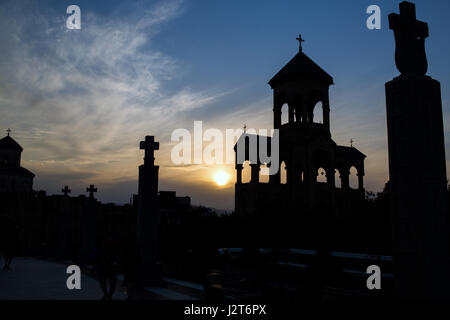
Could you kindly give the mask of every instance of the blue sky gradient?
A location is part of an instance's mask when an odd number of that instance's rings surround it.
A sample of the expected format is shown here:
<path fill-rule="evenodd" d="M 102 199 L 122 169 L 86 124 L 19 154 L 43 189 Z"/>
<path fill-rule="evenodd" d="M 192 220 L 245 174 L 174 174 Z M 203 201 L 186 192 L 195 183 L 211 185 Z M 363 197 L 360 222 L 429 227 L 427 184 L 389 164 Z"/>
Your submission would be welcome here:
<path fill-rule="evenodd" d="M 177 128 L 192 129 L 194 120 L 204 120 L 204 127 L 215 127 L 220 129 L 241 127 L 245 123 L 252 128 L 272 128 L 271 90 L 266 82 L 295 55 L 298 49 L 296 38 L 300 32 L 305 39 L 304 52 L 332 76 L 335 83 L 330 90 L 332 136 L 338 144 L 348 145 L 351 138 L 355 139 L 355 146 L 368 156 L 366 162 L 366 186 L 368 190 L 380 191 L 388 178 L 384 83 L 399 74 L 394 65 L 394 36 L 388 25 L 387 14 L 398 11 L 398 1 L 86 1 L 5 1 L 0 7 L 0 41 L 5 49 L 0 52 L 0 127 L 13 129 L 13 135 L 24 148 L 23 165 L 36 173 L 35 187 L 57 194 L 62 186 L 69 184 L 74 194 L 83 193 L 86 185 L 92 183 L 99 186 L 99 200 L 124 203 L 137 188 L 137 166 L 142 160 L 142 153 L 137 149 L 138 141 L 148 134 L 155 135 L 161 143 L 161 150 L 157 154 L 157 161 L 161 166 L 161 189 L 174 189 L 181 195 L 191 195 L 194 203 L 221 208 L 233 208 L 233 182 L 224 187 L 212 186 L 211 176 L 216 168 L 206 166 L 175 168 L 170 163 L 170 133 Z M 428 74 L 441 82 L 444 116 L 446 151 L 450 144 L 449 120 L 450 50 L 450 2 L 417 0 L 416 4 L 417 18 L 429 24 L 430 36 L 426 41 L 429 65 Z M 81 7 L 82 30 L 65 29 L 66 9 L 71 3 Z M 366 25 L 366 8 L 373 4 L 380 6 L 382 15 L 382 30 L 367 30 Z M 232 166 L 221 168 L 233 174 Z"/>

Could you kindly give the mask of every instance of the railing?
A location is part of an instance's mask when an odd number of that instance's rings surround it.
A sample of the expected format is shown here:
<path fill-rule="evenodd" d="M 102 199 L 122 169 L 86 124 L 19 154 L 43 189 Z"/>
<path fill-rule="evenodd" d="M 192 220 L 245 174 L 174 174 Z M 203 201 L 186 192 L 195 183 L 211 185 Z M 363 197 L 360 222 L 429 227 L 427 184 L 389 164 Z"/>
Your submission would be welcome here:
<path fill-rule="evenodd" d="M 388 255 L 371 254 L 347 252 L 329 251 L 328 254 L 341 262 L 342 267 L 342 271 L 346 274 L 353 276 L 367 276 L 366 269 L 368 266 L 373 264 L 378 265 L 388 272 L 381 273 L 384 279 L 393 279 L 392 268 L 392 256 Z M 252 252 L 259 255 L 268 257 L 278 257 L 277 264 L 282 267 L 288 267 L 298 269 L 307 269 L 309 264 L 309 259 L 317 255 L 318 251 L 313 249 L 299 249 L 289 248 L 281 249 L 259 248 Z M 240 255 L 244 254 L 245 250 L 244 248 L 222 248 L 217 251 L 219 256 L 223 256 L 227 253 L 231 258 L 235 258 Z"/>

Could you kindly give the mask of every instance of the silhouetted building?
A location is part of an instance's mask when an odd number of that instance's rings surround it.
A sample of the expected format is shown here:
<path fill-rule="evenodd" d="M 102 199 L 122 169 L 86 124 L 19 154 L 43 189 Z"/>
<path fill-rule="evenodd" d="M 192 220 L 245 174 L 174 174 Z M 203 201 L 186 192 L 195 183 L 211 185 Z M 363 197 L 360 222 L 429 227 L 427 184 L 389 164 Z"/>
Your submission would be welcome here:
<path fill-rule="evenodd" d="M 21 191 L 31 192 L 33 184 L 34 174 L 21 166 L 21 154 L 23 149 L 9 134 L 9 129 L 8 131 L 8 135 L 0 140 L 0 192 L 23 192 Z"/>
<path fill-rule="evenodd" d="M 47 195 L 45 191 L 33 191 L 32 186 L 34 174 L 20 166 L 22 148 L 9 134 L 0 141 L 0 184 L 0 227 L 7 223 L 12 223 L 20 227 L 20 236 L 19 253 L 25 255 L 40 255 L 53 258 L 68 259 L 85 263 L 93 263 L 100 242 L 104 239 L 111 236 L 119 238 L 136 235 L 138 222 L 139 197 L 134 195 L 130 204 L 118 205 L 110 203 L 104 204 L 97 200 L 94 195 L 99 190 L 92 184 L 85 190 L 89 195 L 69 196 L 71 191 L 67 185 L 61 191 L 62 195 Z M 190 210 L 190 197 L 177 197 L 176 192 L 168 191 L 157 192 L 157 174 L 153 182 L 155 200 L 149 203 L 143 202 L 147 209 L 151 211 L 157 209 L 152 206 L 160 202 L 165 224 L 178 224 L 180 215 Z M 153 237 L 159 235 L 149 229 L 144 229 L 141 234 L 149 234 Z M 158 230 L 160 222 L 152 220 L 149 227 Z M 142 181 L 140 187 L 145 188 Z M 158 244 L 151 242 L 150 246 Z"/>
<path fill-rule="evenodd" d="M 242 183 L 243 165 L 236 162 L 237 180 L 235 188 L 235 213 L 244 216 L 257 216 L 267 211 L 281 220 L 284 214 L 298 217 L 314 215 L 317 210 L 321 210 L 334 217 L 342 217 L 349 215 L 354 205 L 364 199 L 365 193 L 363 181 L 365 155 L 352 146 L 338 146 L 331 137 L 330 124 L 329 86 L 333 84 L 333 78 L 314 62 L 303 52 L 300 45 L 300 49 L 295 57 L 276 74 L 269 82 L 273 90 L 273 109 L 274 129 L 279 129 L 279 143 L 280 169 L 277 174 L 271 175 L 269 183 L 260 183 L 260 171 L 262 163 L 250 163 L 251 171 L 251 179 L 249 183 Z M 259 149 L 259 139 L 263 137 L 245 133 L 239 139 L 245 139 L 246 156 L 245 160 L 249 160 L 251 140 L 256 141 Z M 358 179 L 357 189 L 351 189 L 349 182 L 350 171 L 352 167 L 356 168 Z M 341 186 L 337 188 L 335 180 L 335 172 L 339 173 Z M 282 112 L 287 112 L 287 121 L 282 123 Z M 236 152 L 238 144 L 243 141 L 238 141 L 235 147 Z M 321 176 L 322 183 L 317 178 Z M 281 176 L 285 175 L 284 182 Z M 270 146 L 270 140 L 266 145 Z"/>
<path fill-rule="evenodd" d="M 154 161 L 154 151 L 159 149 L 159 143 L 154 141 L 154 136 L 146 136 L 144 141 L 140 141 L 140 149 L 145 150 L 144 164 L 139 166 L 138 201 L 137 232 L 137 239 L 141 250 L 142 260 L 142 268 L 140 274 L 140 281 L 144 283 L 149 283 L 154 281 L 158 281 L 161 276 L 160 266 L 158 260 L 158 244 L 159 236 L 158 232 L 160 221 L 160 217 L 158 195 L 158 180 L 159 166 L 155 166 Z"/>

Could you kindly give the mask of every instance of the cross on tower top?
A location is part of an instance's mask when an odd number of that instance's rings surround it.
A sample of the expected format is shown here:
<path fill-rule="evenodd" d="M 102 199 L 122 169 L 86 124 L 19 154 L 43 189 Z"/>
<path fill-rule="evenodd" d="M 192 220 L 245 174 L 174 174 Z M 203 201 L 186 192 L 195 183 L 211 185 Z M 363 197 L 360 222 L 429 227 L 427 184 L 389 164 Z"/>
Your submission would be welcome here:
<path fill-rule="evenodd" d="M 244 131 L 244 135 L 246 132 L 247 128 L 246 124 L 244 124 L 243 129 Z"/>
<path fill-rule="evenodd" d="M 144 165 L 149 165 L 153 166 L 155 158 L 154 157 L 154 152 L 155 150 L 159 150 L 159 142 L 155 142 L 154 140 L 154 136 L 145 136 L 145 141 L 141 141 L 140 144 L 140 149 L 145 151 L 144 161 Z"/>
<path fill-rule="evenodd" d="M 64 196 L 68 196 L 68 193 L 71 193 L 71 190 L 67 187 L 69 186 L 66 186 L 60 191 L 63 192 Z"/>
<path fill-rule="evenodd" d="M 389 26 L 394 32 L 396 43 L 395 63 L 398 69 L 402 74 L 415 74 L 424 75 L 427 70 L 427 60 L 425 50 L 425 40 L 428 36 L 428 24 L 416 19 L 415 3 L 404 1 L 399 4 L 400 14 L 393 13 L 389 14 Z"/>
<path fill-rule="evenodd" d="M 350 140 L 351 147 L 353 147 L 353 143 L 354 141 L 355 140 L 351 139 Z"/>
<path fill-rule="evenodd" d="M 299 40 L 299 51 L 302 52 L 302 42 L 306 42 L 305 41 L 302 37 L 300 33 L 299 35 L 296 39 L 298 42 Z"/>
<path fill-rule="evenodd" d="M 11 129 L 9 128 L 5 131 L 7 131 L 7 135 L 10 136 Z"/>
<path fill-rule="evenodd" d="M 86 190 L 88 193 L 89 191 L 89 197 L 92 198 L 94 197 L 94 193 L 96 193 L 98 191 L 96 187 L 95 189 L 95 185 L 90 185 Z"/>

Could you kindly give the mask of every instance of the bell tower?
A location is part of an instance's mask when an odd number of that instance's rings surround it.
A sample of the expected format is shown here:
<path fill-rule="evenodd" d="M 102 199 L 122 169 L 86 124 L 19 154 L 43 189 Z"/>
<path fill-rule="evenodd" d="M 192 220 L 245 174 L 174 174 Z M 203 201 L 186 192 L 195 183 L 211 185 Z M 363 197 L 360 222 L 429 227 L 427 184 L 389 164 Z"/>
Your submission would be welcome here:
<path fill-rule="evenodd" d="M 273 90 L 273 95 L 274 129 L 281 129 L 286 125 L 290 127 L 297 126 L 306 126 L 319 123 L 314 117 L 315 109 L 321 101 L 322 106 L 322 116 L 323 120 L 321 124 L 324 129 L 329 132 L 330 128 L 329 86 L 333 84 L 333 78 L 307 56 L 303 52 L 302 44 L 303 40 L 300 34 L 297 39 L 299 42 L 299 51 L 294 58 L 279 71 L 269 82 Z M 288 122 L 283 125 L 281 121 L 283 112 L 288 112 Z M 283 107 L 287 104 L 287 110 Z"/>
<path fill-rule="evenodd" d="M 13 165 L 20 166 L 21 158 L 21 154 L 23 149 L 10 135 L 11 130 L 9 128 L 7 131 L 7 136 L 0 140 L 0 160 L 2 164 Z"/>
<path fill-rule="evenodd" d="M 299 43 L 298 52 L 268 83 L 273 91 L 273 128 L 279 130 L 279 171 L 269 177 L 269 184 L 259 180 L 261 163 L 250 163 L 251 171 L 251 181 L 243 184 L 242 177 L 243 164 L 236 161 L 235 212 L 240 215 L 254 217 L 263 213 L 290 222 L 287 224 L 301 225 L 304 234 L 314 233 L 314 224 L 320 231 L 323 226 L 316 221 L 334 221 L 348 217 L 357 203 L 364 200 L 365 191 L 363 182 L 364 172 L 364 160 L 366 156 L 353 146 L 339 146 L 332 139 L 330 129 L 330 113 L 329 88 L 333 83 L 333 78 L 303 52 L 303 39 L 300 34 L 296 39 Z M 266 138 L 245 133 L 239 139 L 247 139 L 240 145 L 245 145 L 246 155 L 249 151 L 247 140 L 259 141 Z M 357 176 L 358 184 L 348 182 L 352 170 Z M 340 187 L 335 184 L 336 177 L 341 180 Z"/>

